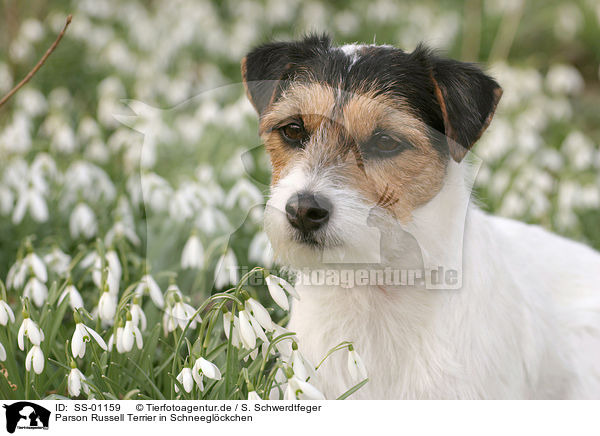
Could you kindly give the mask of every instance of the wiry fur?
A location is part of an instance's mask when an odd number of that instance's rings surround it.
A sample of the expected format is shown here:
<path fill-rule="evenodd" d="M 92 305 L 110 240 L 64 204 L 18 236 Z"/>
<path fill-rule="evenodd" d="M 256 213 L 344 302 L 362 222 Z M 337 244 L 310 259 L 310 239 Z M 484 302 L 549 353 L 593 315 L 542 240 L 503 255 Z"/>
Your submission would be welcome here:
<path fill-rule="evenodd" d="M 310 37 L 302 42 L 266 44 L 250 53 L 243 65 L 243 74 L 249 96 L 261 117 L 261 129 L 274 166 L 272 193 L 265 214 L 265 228 L 279 262 L 299 271 L 298 291 L 302 299 L 293 303 L 289 328 L 297 333 L 301 349 L 313 363 L 321 359 L 330 348 L 343 341 L 352 341 L 368 369 L 369 382 L 351 397 L 357 399 L 527 399 L 600 398 L 600 254 L 582 244 L 551 234 L 541 228 L 485 214 L 471 203 L 470 164 L 460 161 L 490 121 L 502 89 L 473 65 L 438 58 L 422 47 L 409 55 L 392 47 L 358 46 L 332 47 L 328 38 Z M 350 149 L 341 138 L 365 121 L 364 136 L 386 123 L 376 117 L 370 105 L 358 104 L 352 121 L 340 116 L 361 91 L 374 100 L 383 95 L 404 118 L 396 125 L 419 129 L 422 140 L 420 156 L 412 148 L 385 159 L 362 158 L 361 134 L 346 135 Z M 302 276 L 316 270 L 383 270 L 431 270 L 438 266 L 459 272 L 456 284 L 436 290 L 419 282 L 401 285 L 371 283 L 364 286 L 316 285 Z M 291 196 L 304 191 L 327 198 L 333 204 L 327 225 L 313 232 L 313 246 L 300 239 L 286 217 L 285 206 Z M 329 399 L 337 397 L 353 385 L 345 368 L 346 354 L 337 352 L 320 367 L 318 385 Z M 296 116 L 305 119 L 311 135 L 301 147 L 290 147 L 276 130 L 280 117 Z M 303 88 L 312 92 L 302 108 L 293 92 Z M 349 98 L 329 98 L 322 84 L 335 95 L 347 94 Z M 422 201 L 401 201 L 409 193 Z M 418 179 L 424 172 L 437 175 Z M 407 114 L 417 117 L 412 123 Z"/>

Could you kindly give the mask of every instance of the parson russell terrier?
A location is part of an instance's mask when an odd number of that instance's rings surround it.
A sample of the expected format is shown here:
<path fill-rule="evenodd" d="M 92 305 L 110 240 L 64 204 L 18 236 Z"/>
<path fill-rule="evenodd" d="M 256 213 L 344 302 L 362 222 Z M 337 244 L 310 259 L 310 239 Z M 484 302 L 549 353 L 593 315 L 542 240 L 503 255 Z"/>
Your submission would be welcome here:
<path fill-rule="evenodd" d="M 279 262 L 298 272 L 297 289 L 302 299 L 293 303 L 289 328 L 297 333 L 302 351 L 315 363 L 340 341 L 353 341 L 368 372 L 369 382 L 350 398 L 362 399 L 537 399 L 600 398 L 600 254 L 584 245 L 556 236 L 541 228 L 483 213 L 470 199 L 472 164 L 463 158 L 489 124 L 503 90 L 475 65 L 443 58 L 421 45 L 411 53 L 389 46 L 363 45 L 334 46 L 328 37 L 312 35 L 295 42 L 272 42 L 252 50 L 242 62 L 242 74 L 247 93 L 260 118 L 259 129 L 272 163 L 272 191 L 265 213 L 265 228 Z M 346 371 L 346 353 L 333 354 L 319 370 L 318 385 L 328 398 L 334 398 L 355 384 Z M 325 271 L 326 282 L 314 279 L 314 271 Z M 351 284 L 335 280 L 355 272 Z"/>

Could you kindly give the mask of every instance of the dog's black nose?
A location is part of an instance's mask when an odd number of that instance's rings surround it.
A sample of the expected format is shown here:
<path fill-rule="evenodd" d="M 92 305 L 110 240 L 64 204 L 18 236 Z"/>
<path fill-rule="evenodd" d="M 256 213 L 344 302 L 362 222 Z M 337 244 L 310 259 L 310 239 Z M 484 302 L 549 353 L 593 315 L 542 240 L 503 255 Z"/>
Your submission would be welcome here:
<path fill-rule="evenodd" d="M 308 193 L 299 193 L 291 196 L 286 205 L 285 209 L 288 220 L 292 226 L 306 233 L 317 230 L 328 222 L 332 206 L 330 202 L 324 197 Z"/>

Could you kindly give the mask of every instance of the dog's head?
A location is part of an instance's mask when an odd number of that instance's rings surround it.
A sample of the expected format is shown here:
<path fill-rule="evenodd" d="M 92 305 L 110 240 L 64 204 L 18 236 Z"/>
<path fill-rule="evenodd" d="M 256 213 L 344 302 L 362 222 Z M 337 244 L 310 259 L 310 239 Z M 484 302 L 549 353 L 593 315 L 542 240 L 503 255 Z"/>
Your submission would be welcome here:
<path fill-rule="evenodd" d="M 265 215 L 265 226 L 275 252 L 284 263 L 298 266 L 307 259 L 315 257 L 315 251 L 335 247 L 360 251 L 370 216 L 409 223 L 413 211 L 431 200 L 442 187 L 449 160 L 460 162 L 489 124 L 502 92 L 498 84 L 474 65 L 441 58 L 422 45 L 410 54 L 390 46 L 361 45 L 333 46 L 327 36 L 310 36 L 300 41 L 268 43 L 253 50 L 242 60 L 242 75 L 248 96 L 260 116 L 259 129 L 272 163 L 272 193 Z"/>

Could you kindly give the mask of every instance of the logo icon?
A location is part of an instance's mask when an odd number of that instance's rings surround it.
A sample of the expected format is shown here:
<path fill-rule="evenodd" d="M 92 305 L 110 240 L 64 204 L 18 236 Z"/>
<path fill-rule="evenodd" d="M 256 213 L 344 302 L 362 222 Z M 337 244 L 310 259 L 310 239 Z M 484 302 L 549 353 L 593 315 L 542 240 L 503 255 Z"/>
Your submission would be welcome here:
<path fill-rule="evenodd" d="M 6 428 L 9 433 L 14 433 L 16 428 L 23 429 L 48 429 L 50 416 L 51 412 L 45 408 L 37 404 L 25 401 L 21 401 L 8 405 L 4 405 L 6 416 Z"/>

